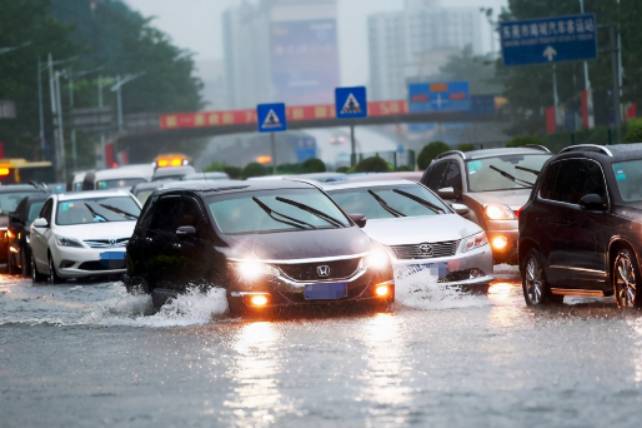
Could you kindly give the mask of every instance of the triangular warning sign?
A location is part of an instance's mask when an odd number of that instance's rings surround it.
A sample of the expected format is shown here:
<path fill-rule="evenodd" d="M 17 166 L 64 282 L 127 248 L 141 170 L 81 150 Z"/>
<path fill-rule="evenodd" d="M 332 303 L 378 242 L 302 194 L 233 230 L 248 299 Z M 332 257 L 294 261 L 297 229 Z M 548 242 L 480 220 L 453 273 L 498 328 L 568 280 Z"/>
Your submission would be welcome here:
<path fill-rule="evenodd" d="M 262 126 L 265 129 L 275 128 L 279 128 L 282 126 L 280 118 L 278 116 L 274 110 L 275 109 L 270 109 L 267 115 L 266 116 Z"/>
<path fill-rule="evenodd" d="M 341 114 L 358 114 L 362 112 L 361 106 L 354 94 L 350 93 L 347 98 L 341 110 Z"/>

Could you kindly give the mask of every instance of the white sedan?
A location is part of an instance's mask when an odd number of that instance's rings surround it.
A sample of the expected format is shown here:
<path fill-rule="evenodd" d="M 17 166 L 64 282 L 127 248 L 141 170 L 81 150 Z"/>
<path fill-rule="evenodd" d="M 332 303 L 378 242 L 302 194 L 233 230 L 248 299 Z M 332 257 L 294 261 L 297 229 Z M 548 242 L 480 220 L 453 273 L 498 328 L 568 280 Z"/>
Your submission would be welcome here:
<path fill-rule="evenodd" d="M 53 283 L 66 279 L 105 275 L 118 275 L 126 272 L 125 257 L 126 246 L 133 233 L 141 208 L 136 198 L 127 191 L 96 191 L 92 192 L 53 195 L 45 202 L 39 216 L 30 227 L 30 244 L 32 252 L 32 275 L 34 281 L 48 280 Z"/>
<path fill-rule="evenodd" d="M 449 205 L 423 185 L 404 180 L 389 181 L 358 181 L 324 186 L 324 188 L 341 208 L 358 221 L 367 235 L 389 248 L 393 256 L 395 272 L 427 270 L 444 286 L 484 287 L 493 280 L 493 260 L 485 232 L 476 224 L 462 217 Z M 457 210 L 467 210 L 466 206 L 457 206 Z M 360 218 L 354 214 L 366 216 Z"/>

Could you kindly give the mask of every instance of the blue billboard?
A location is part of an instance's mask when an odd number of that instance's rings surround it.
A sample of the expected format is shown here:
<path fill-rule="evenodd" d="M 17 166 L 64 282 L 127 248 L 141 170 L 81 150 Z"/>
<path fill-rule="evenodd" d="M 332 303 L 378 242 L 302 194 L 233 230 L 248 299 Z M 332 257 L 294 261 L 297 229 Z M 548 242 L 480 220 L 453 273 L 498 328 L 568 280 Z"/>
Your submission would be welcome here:
<path fill-rule="evenodd" d="M 597 55 L 597 26 L 595 16 L 591 14 L 575 15 L 516 21 L 500 22 L 500 30 L 503 60 L 506 66 L 549 63 L 564 61 L 594 59 Z"/>
<path fill-rule="evenodd" d="M 276 22 L 271 24 L 271 77 L 274 95 L 289 104 L 301 105 L 310 104 L 329 103 L 333 101 L 334 88 L 339 84 L 340 79 L 336 21 L 332 19 L 311 20 Z"/>

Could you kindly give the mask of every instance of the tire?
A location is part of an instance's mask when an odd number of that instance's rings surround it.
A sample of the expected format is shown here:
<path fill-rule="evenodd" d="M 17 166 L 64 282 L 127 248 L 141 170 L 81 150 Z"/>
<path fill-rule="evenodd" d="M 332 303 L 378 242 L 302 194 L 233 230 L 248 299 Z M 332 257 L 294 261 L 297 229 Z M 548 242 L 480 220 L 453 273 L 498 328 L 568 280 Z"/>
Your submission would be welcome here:
<path fill-rule="evenodd" d="M 63 281 L 58 275 L 53 261 L 53 259 L 50 254 L 49 257 L 49 262 L 48 283 L 52 285 L 60 283 Z"/>
<path fill-rule="evenodd" d="M 27 254 L 26 250 L 24 249 L 22 250 L 20 254 L 21 260 L 21 275 L 24 277 L 29 277 L 31 272 L 30 273 L 31 265 L 31 259 Z"/>
<path fill-rule="evenodd" d="M 528 306 L 542 306 L 551 303 L 561 303 L 563 300 L 563 296 L 552 295 L 548 284 L 546 280 L 544 269 L 544 259 L 540 252 L 535 249 L 530 249 L 524 260 L 522 272 L 522 287 L 525 301 Z"/>
<path fill-rule="evenodd" d="M 146 278 L 139 276 L 130 277 L 126 275 L 123 279 L 123 281 L 128 292 L 133 295 L 148 294 L 152 294 L 152 289 L 149 284 L 149 282 Z"/>
<path fill-rule="evenodd" d="M 15 256 L 8 249 L 7 262 L 7 273 L 10 275 L 16 275 L 18 272 L 17 267 L 14 260 Z"/>
<path fill-rule="evenodd" d="M 620 248 L 613 259 L 611 270 L 611 277 L 614 294 L 618 307 L 623 308 L 640 308 L 642 297 L 640 291 L 640 276 L 635 255 L 629 248 Z"/>
<path fill-rule="evenodd" d="M 44 282 L 47 278 L 46 276 L 38 272 L 35 262 L 35 261 L 32 256 L 31 259 L 31 273 L 32 281 L 33 283 L 37 283 Z"/>

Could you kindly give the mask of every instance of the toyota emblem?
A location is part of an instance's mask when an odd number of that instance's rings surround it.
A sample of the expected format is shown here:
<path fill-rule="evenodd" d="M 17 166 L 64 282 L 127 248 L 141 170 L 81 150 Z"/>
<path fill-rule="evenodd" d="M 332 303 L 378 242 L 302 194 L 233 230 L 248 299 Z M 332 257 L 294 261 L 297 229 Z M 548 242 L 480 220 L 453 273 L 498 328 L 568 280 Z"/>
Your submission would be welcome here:
<path fill-rule="evenodd" d="M 428 243 L 423 243 L 418 246 L 418 247 L 420 254 L 426 256 L 431 256 L 433 252 L 433 250 L 432 246 Z"/>
<path fill-rule="evenodd" d="M 111 246 L 115 246 L 117 242 L 117 240 L 113 239 L 112 239 L 109 241 Z"/>
<path fill-rule="evenodd" d="M 326 278 L 330 277 L 331 269 L 329 265 L 320 265 L 316 267 L 316 269 L 318 277 L 322 278 Z"/>

